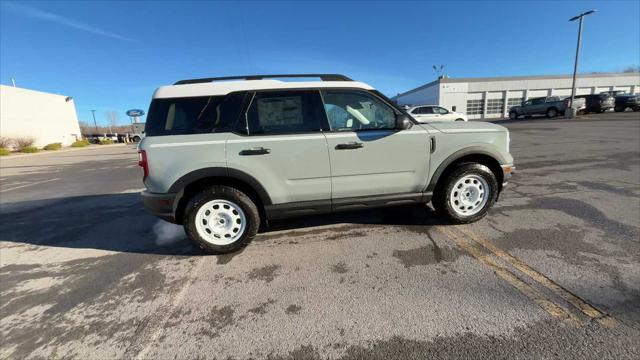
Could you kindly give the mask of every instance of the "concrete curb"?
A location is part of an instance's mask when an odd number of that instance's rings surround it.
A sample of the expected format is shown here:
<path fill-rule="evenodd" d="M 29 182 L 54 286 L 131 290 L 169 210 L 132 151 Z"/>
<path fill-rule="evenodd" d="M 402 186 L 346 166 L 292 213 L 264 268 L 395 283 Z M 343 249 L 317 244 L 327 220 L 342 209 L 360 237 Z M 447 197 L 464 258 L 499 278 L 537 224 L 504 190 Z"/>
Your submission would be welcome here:
<path fill-rule="evenodd" d="M 106 149 L 104 148 L 119 147 L 129 146 L 133 144 L 117 143 L 119 144 L 103 145 L 90 145 L 86 147 L 78 148 L 66 148 L 59 150 L 48 151 L 46 150 L 41 150 L 37 153 L 29 153 L 25 154 L 21 153 L 12 153 L 11 155 L 7 156 L 0 157 L 0 161 L 3 161 L 11 159 L 17 159 L 35 156 L 50 154 L 56 154 L 60 153 L 78 151 L 85 150 Z"/>

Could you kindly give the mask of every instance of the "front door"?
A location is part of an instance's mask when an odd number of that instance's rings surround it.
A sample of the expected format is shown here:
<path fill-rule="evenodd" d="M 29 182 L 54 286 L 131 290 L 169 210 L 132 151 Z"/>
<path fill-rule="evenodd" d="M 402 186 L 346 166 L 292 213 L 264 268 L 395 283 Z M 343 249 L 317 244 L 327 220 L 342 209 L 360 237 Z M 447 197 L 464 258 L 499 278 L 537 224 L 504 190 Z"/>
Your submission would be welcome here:
<path fill-rule="evenodd" d="M 270 91 L 256 92 L 246 112 L 239 122 L 236 131 L 228 138 L 226 146 L 228 168 L 238 170 L 249 174 L 263 186 L 269 195 L 273 204 L 323 200 L 329 203 L 331 190 L 329 159 L 326 140 L 321 130 L 324 117 L 319 91 L 296 90 L 288 91 Z"/>
<path fill-rule="evenodd" d="M 426 130 L 417 125 L 407 130 L 397 130 L 396 125 L 396 117 L 398 112 L 380 98 L 368 92 L 360 90 L 322 90 L 322 96 L 330 128 L 326 135 L 331 167 L 332 200 L 345 198 L 399 194 L 419 194 L 426 186 L 429 167 L 429 138 Z"/>
<path fill-rule="evenodd" d="M 455 121 L 457 118 L 457 116 L 446 109 L 441 107 L 438 107 L 434 106 L 433 109 L 434 113 L 439 114 L 439 115 L 438 119 L 444 121 Z"/>

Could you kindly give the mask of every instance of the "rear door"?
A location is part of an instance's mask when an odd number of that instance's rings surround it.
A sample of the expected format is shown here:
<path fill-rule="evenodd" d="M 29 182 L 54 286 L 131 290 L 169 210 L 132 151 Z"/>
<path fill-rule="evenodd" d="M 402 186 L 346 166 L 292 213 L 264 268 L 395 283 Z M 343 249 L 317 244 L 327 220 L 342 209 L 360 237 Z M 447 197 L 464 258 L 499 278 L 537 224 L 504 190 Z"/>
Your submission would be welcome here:
<path fill-rule="evenodd" d="M 326 140 L 321 130 L 324 117 L 320 95 L 317 90 L 288 90 L 286 91 L 269 91 L 255 92 L 246 111 L 227 141 L 226 147 L 228 168 L 238 170 L 250 175 L 263 186 L 271 198 L 273 204 L 320 200 L 330 200 L 331 186 L 329 159 Z"/>
<path fill-rule="evenodd" d="M 367 196 L 375 196 L 395 194 L 419 194 L 426 186 L 429 164 L 429 140 L 427 131 L 419 125 L 407 130 L 397 130 L 396 122 L 397 111 L 380 98 L 366 91 L 343 89 L 321 91 L 330 128 L 330 132 L 325 132 L 330 157 L 332 197 L 334 209 L 340 206 L 340 199 Z"/>
<path fill-rule="evenodd" d="M 413 114 L 414 118 L 420 122 L 425 122 L 436 121 L 437 119 L 432 107 L 430 106 L 422 106 L 417 108 L 412 111 L 412 116 Z"/>

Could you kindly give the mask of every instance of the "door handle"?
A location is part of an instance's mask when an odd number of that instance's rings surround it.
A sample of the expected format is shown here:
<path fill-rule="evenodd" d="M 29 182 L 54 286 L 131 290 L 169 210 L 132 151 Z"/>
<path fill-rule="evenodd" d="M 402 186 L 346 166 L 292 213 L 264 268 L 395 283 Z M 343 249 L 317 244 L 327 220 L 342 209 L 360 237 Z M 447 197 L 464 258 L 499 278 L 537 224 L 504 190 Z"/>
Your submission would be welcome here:
<path fill-rule="evenodd" d="M 254 148 L 241 150 L 239 154 L 242 155 L 261 155 L 268 154 L 270 153 L 270 149 L 268 149 L 261 147 L 256 147 Z"/>
<path fill-rule="evenodd" d="M 348 142 L 350 143 L 337 144 L 335 147 L 336 151 L 337 150 L 358 149 L 363 147 L 363 144 L 358 142 Z"/>

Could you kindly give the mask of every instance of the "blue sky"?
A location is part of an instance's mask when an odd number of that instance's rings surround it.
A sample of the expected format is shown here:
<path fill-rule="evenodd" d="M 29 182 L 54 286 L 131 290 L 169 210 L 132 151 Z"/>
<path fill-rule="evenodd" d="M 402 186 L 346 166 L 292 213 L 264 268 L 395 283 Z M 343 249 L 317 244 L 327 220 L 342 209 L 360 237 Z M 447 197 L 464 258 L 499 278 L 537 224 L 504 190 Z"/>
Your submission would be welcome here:
<path fill-rule="evenodd" d="M 129 122 L 123 111 L 132 108 L 147 109 L 152 92 L 157 86 L 192 77 L 277 73 L 298 73 L 317 72 L 342 73 L 375 86 L 387 95 L 394 95 L 435 79 L 434 64 L 445 64 L 444 73 L 452 77 L 472 77 L 571 73 L 578 25 L 567 20 L 584 10 L 597 9 L 597 13 L 586 18 L 581 55 L 580 72 L 617 71 L 640 64 L 640 1 L 499 2 L 495 1 L 455 2 L 208 2 L 201 1 L 109 2 L 15 2 L 1 1 L 0 6 L 0 83 L 10 85 L 10 77 L 15 77 L 19 87 L 74 96 L 80 121 L 91 120 L 90 109 L 96 109 L 98 121 L 104 123 L 104 111 L 118 110 L 122 124 Z"/>

